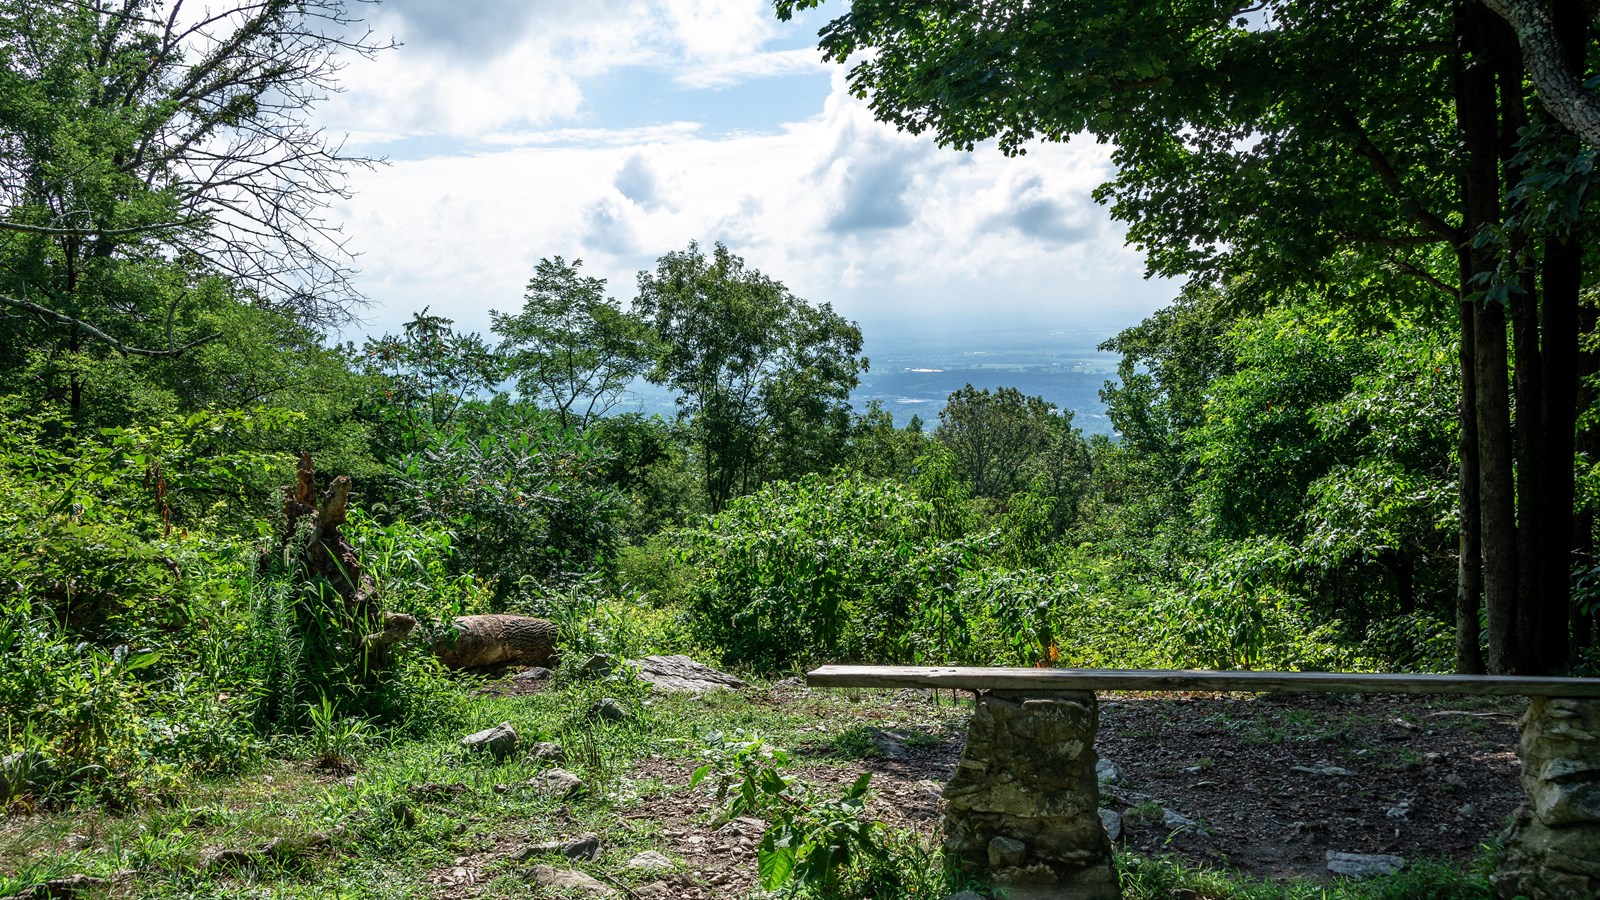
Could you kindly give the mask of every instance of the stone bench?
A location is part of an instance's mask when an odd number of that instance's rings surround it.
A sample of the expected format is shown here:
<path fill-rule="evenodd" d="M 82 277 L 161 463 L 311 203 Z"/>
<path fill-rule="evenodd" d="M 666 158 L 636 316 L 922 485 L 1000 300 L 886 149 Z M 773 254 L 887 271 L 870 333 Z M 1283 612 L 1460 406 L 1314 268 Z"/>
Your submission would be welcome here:
<path fill-rule="evenodd" d="M 1098 727 L 1097 691 L 1292 692 L 1529 696 L 1519 748 L 1527 799 L 1518 812 L 1492 880 L 1498 895 L 1543 900 L 1590 900 L 1600 896 L 1600 679 L 1534 677 L 1282 672 L 859 666 L 829 665 L 808 673 L 807 683 L 816 687 L 961 689 L 976 692 L 975 709 L 957 769 L 945 789 L 945 854 L 964 870 L 992 882 L 1010 900 L 1110 900 L 1119 896 L 1109 840 L 1101 824 L 1094 743 Z"/>

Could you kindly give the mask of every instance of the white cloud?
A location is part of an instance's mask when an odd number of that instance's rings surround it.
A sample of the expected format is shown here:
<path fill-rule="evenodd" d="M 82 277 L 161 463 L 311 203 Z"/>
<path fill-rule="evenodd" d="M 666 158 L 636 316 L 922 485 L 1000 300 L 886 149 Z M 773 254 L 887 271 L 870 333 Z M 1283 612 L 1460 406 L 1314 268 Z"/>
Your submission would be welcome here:
<path fill-rule="evenodd" d="M 535 262 L 543 255 L 585 259 L 588 272 L 609 278 L 614 295 L 632 297 L 635 273 L 666 252 L 719 240 L 809 301 L 830 301 L 853 318 L 976 305 L 987 310 L 1065 308 L 1110 312 L 1128 323 L 1170 297 L 1174 288 L 1141 281 L 1142 261 L 1088 195 L 1111 172 L 1107 148 L 1087 141 L 1033 147 L 1024 158 L 1007 158 L 990 146 L 970 154 L 948 151 L 875 122 L 837 73 L 822 113 L 772 133 L 704 137 L 689 129 L 584 134 L 584 140 L 529 142 L 472 155 L 401 162 L 357 177 L 357 198 L 335 211 L 365 255 L 364 289 L 383 307 L 372 327 L 389 329 L 426 304 L 472 328 L 486 328 L 488 308 L 514 305 Z"/>
<path fill-rule="evenodd" d="M 350 60 L 341 77 L 344 90 L 324 103 L 319 119 L 334 131 L 471 138 L 543 128 L 582 112 L 587 80 L 626 68 L 658 70 L 683 88 L 726 87 L 743 81 L 820 70 L 817 50 L 762 50 L 780 32 L 766 0 L 587 0 L 581 3 L 529 3 L 524 0 L 481 0 L 465 7 L 457 0 L 395 0 L 376 9 L 369 24 L 380 38 L 392 36 L 403 45 L 372 60 Z"/>
<path fill-rule="evenodd" d="M 744 54 L 699 65 L 681 72 L 674 78 L 677 84 L 691 88 L 723 88 L 752 79 L 793 75 L 827 71 L 818 49 L 808 47 L 795 49 Z"/>

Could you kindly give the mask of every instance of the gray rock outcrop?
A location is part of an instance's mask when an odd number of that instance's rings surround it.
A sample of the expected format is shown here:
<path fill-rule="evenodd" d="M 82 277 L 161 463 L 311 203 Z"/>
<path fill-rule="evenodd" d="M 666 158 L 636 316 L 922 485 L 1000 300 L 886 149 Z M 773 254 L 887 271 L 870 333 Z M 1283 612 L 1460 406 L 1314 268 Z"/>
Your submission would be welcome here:
<path fill-rule="evenodd" d="M 748 688 L 749 684 L 736 677 L 702 664 L 684 655 L 648 656 L 641 659 L 628 661 L 639 679 L 651 684 L 655 690 L 667 693 L 703 693 L 720 689 L 736 690 Z"/>

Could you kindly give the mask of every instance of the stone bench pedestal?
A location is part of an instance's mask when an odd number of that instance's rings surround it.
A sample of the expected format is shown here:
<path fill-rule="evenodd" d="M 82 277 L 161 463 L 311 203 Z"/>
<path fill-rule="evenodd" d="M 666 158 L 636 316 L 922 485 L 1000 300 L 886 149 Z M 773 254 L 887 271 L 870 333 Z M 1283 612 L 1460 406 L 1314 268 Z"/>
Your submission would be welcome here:
<path fill-rule="evenodd" d="M 1497 894 L 1505 899 L 1520 896 L 1535 900 L 1590 900 L 1600 896 L 1600 700 L 1533 698 L 1523 722 L 1519 753 L 1523 766 L 1522 780 L 1527 799 L 1516 815 L 1492 880 Z"/>
<path fill-rule="evenodd" d="M 991 881 L 1010 900 L 1114 900 L 1119 897 L 1118 882 L 1111 866 L 1111 848 L 1100 819 L 1094 743 L 1098 724 L 1097 700 L 1092 692 L 1017 691 L 981 691 L 957 770 L 945 790 L 945 854 L 965 871 Z"/>

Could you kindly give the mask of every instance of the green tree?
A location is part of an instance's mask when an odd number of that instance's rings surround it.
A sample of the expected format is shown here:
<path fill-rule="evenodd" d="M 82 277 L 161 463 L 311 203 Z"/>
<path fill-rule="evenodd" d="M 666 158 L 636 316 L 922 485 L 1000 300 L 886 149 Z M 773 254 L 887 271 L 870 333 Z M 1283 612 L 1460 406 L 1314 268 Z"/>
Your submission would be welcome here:
<path fill-rule="evenodd" d="M 1248 7 L 1203 1 L 1125 8 L 1078 2 L 864 0 L 822 30 L 822 46 L 829 60 L 857 59 L 849 79 L 881 119 L 963 149 L 993 137 L 1010 153 L 1034 138 L 1060 141 L 1085 131 L 1115 144 L 1116 177 L 1096 195 L 1111 203 L 1156 273 L 1232 280 L 1230 294 L 1259 303 L 1280 300 L 1283 292 L 1342 284 L 1352 298 L 1454 307 L 1461 327 L 1459 603 L 1463 622 L 1475 616 L 1480 596 L 1488 614 L 1488 666 L 1497 671 L 1541 671 L 1567 657 L 1573 463 L 1584 230 L 1568 227 L 1584 207 L 1552 229 L 1518 193 L 1543 178 L 1575 139 L 1533 106 L 1519 36 L 1546 101 L 1553 71 L 1570 89 L 1594 45 L 1594 23 L 1577 2 L 1495 2 L 1518 26 L 1516 33 L 1483 4 L 1280 1 Z M 1549 124 L 1559 139 L 1507 153 L 1517 136 Z M 1465 671 L 1483 668 L 1475 647 L 1463 642 L 1459 664 Z M 1573 184 L 1588 184 L 1593 166 L 1581 162 L 1566 173 Z M 776 0 L 780 18 L 820 0 Z M 1580 84 L 1568 112 L 1594 100 Z M 1494 233 L 1514 223 L 1520 236 L 1498 241 Z M 1515 350 L 1515 405 L 1507 353 Z"/>
<path fill-rule="evenodd" d="M 516 378 L 519 391 L 524 398 L 549 402 L 564 426 L 584 428 L 614 408 L 627 386 L 647 370 L 652 357 L 649 328 L 640 317 L 622 309 L 619 302 L 606 296 L 604 279 L 580 275 L 581 259 L 568 264 L 560 257 L 541 259 L 529 284 L 521 313 L 507 314 L 491 311 L 492 330 L 504 339 L 498 351 L 506 358 L 507 373 Z"/>
<path fill-rule="evenodd" d="M 679 416 L 689 423 L 698 450 L 710 509 L 718 511 L 734 496 L 750 491 L 768 477 L 790 478 L 834 465 L 845 447 L 850 422 L 848 398 L 866 367 L 859 327 L 834 313 L 830 304 L 813 307 L 718 243 L 709 257 L 693 242 L 687 250 L 661 256 L 654 272 L 640 272 L 636 309 L 652 324 L 659 340 L 657 362 L 649 378 L 676 391 Z"/>
<path fill-rule="evenodd" d="M 367 371 L 381 381 L 380 395 L 373 398 L 370 414 L 377 420 L 379 449 L 390 458 L 421 448 L 432 434 L 451 425 L 467 402 L 496 385 L 502 378 L 501 360 L 477 333 L 456 333 L 451 319 L 429 314 L 425 307 L 403 326 L 403 334 L 369 338 L 361 349 Z"/>
<path fill-rule="evenodd" d="M 1053 507 L 1061 507 L 1064 514 L 1075 510 L 1088 476 L 1088 447 L 1079 430 L 1072 425 L 1072 414 L 1037 396 L 1024 396 L 1017 388 L 977 389 L 969 384 L 949 395 L 934 436 L 952 451 L 957 465 L 972 486 L 974 495 L 1001 501 L 1031 486 L 1035 492 L 1054 499 Z"/>
<path fill-rule="evenodd" d="M 323 214 L 328 202 L 342 197 L 345 169 L 369 161 L 342 154 L 337 143 L 307 121 L 311 104 L 334 88 L 341 53 L 368 54 L 379 48 L 352 28 L 342 0 L 226 4 L 200 15 L 172 1 L 134 0 L 89 4 L 49 0 L 0 4 L 0 300 L 8 352 L 47 362 L 34 370 L 53 379 L 40 393 L 80 411 L 93 364 L 109 356 L 149 359 L 177 356 L 224 335 L 195 310 L 215 306 L 216 278 L 235 282 L 242 302 L 282 311 L 312 325 L 346 321 L 354 300 L 342 238 Z"/>

